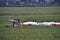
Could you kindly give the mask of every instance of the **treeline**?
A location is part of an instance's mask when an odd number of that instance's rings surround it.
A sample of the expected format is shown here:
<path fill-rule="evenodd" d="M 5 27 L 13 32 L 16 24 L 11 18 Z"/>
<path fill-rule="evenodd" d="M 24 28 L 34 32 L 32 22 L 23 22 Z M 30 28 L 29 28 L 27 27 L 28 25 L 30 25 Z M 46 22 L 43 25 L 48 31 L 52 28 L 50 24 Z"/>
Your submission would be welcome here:
<path fill-rule="evenodd" d="M 18 7 L 25 6 L 30 7 L 30 6 L 34 7 L 32 6 L 59 6 L 60 4 L 60 0 L 0 0 L 0 6 L 9 6 L 7 7 L 11 6 L 13 7 L 16 6 L 20 6 Z"/>

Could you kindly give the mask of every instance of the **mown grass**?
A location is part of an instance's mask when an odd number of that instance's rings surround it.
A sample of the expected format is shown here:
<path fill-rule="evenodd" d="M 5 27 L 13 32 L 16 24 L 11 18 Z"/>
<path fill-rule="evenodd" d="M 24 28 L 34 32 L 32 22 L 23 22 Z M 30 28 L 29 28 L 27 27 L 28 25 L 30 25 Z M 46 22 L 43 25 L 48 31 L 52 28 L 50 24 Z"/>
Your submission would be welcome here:
<path fill-rule="evenodd" d="M 43 15 L 48 14 L 53 13 L 51 14 L 56 13 L 60 13 L 60 7 L 0 7 L 0 13 L 4 13 L 11 14 L 23 14 L 23 15 L 27 14 L 25 15 L 30 14 L 34 14 L 32 15 L 37 14 L 45 14 Z"/>
<path fill-rule="evenodd" d="M 46 27 L 40 26 L 27 26 L 13 27 L 3 27 L 11 22 L 8 21 L 10 20 L 8 19 L 13 19 L 18 18 L 22 21 L 24 22 L 27 21 L 34 21 L 38 22 L 49 21 L 55 21 L 60 22 L 60 10 L 59 12 L 60 8 L 60 7 L 0 7 L 0 14 L 4 14 L 2 15 L 4 16 L 0 15 L 0 40 L 60 40 L 60 27 L 55 26 L 51 27 L 47 26 Z M 9 14 L 9 15 L 5 15 L 5 14 Z M 10 13 L 11 13 L 12 14 L 10 14 Z"/>
<path fill-rule="evenodd" d="M 14 27 L 10 28 L 12 27 L 8 28 L 4 27 L 0 27 L 0 40 L 60 40 L 60 34 L 59 30 L 60 32 L 60 27 L 43 27 L 39 26 L 41 27 L 37 26 L 23 26 L 21 27 Z"/>

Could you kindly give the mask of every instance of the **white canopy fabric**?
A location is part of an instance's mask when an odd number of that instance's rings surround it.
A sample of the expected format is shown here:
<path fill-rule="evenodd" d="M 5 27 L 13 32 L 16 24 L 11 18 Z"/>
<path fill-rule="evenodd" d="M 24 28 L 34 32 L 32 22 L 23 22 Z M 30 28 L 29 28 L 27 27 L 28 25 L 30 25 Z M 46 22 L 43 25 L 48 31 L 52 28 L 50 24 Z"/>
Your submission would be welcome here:
<path fill-rule="evenodd" d="M 53 24 L 57 24 L 56 25 L 60 24 L 59 22 L 25 22 L 22 24 L 27 25 L 35 25 L 46 26 L 53 26 Z"/>

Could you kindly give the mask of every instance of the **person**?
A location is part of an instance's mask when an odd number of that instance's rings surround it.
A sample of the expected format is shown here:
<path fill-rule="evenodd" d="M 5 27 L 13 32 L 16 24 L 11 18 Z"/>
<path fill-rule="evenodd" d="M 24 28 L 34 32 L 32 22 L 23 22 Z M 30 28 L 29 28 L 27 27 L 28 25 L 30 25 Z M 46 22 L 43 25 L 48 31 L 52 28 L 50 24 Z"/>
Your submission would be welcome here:
<path fill-rule="evenodd" d="M 11 23 L 13 23 L 13 27 L 16 27 L 20 25 L 20 20 L 18 19 L 13 19 L 15 20 Z"/>
<path fill-rule="evenodd" d="M 3 27 L 19 27 L 20 25 L 20 20 L 18 19 L 10 19 L 9 21 L 12 23 L 8 24 L 5 26 Z"/>

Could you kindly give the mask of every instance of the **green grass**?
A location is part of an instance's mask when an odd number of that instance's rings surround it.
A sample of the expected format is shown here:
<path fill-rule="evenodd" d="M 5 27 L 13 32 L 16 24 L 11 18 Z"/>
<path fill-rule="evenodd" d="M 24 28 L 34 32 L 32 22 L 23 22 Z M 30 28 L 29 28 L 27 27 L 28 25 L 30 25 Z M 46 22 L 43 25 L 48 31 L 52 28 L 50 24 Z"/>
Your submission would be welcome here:
<path fill-rule="evenodd" d="M 60 13 L 60 7 L 0 7 L 0 13 L 4 13 L 17 14 L 45 14 L 56 13 Z"/>
<path fill-rule="evenodd" d="M 9 20 L 10 19 L 18 18 L 22 21 L 24 22 L 25 21 L 35 21 L 39 22 L 48 21 L 55 21 L 60 22 L 60 7 L 0 7 L 0 14 L 3 14 L 3 16 L 0 15 L 0 40 L 60 40 L 60 27 L 54 27 L 56 26 L 51 27 L 45 26 L 47 27 L 39 26 L 28 26 L 14 27 L 3 27 L 6 25 L 10 23 Z M 5 14 L 10 14 L 8 15 Z"/>
<path fill-rule="evenodd" d="M 10 28 L 12 27 L 8 28 L 4 27 L 0 27 L 0 40 L 60 40 L 60 34 L 59 30 L 60 32 L 60 27 L 45 27 L 33 26 L 35 27 L 31 26 L 25 26 L 23 27 L 14 27 Z"/>

